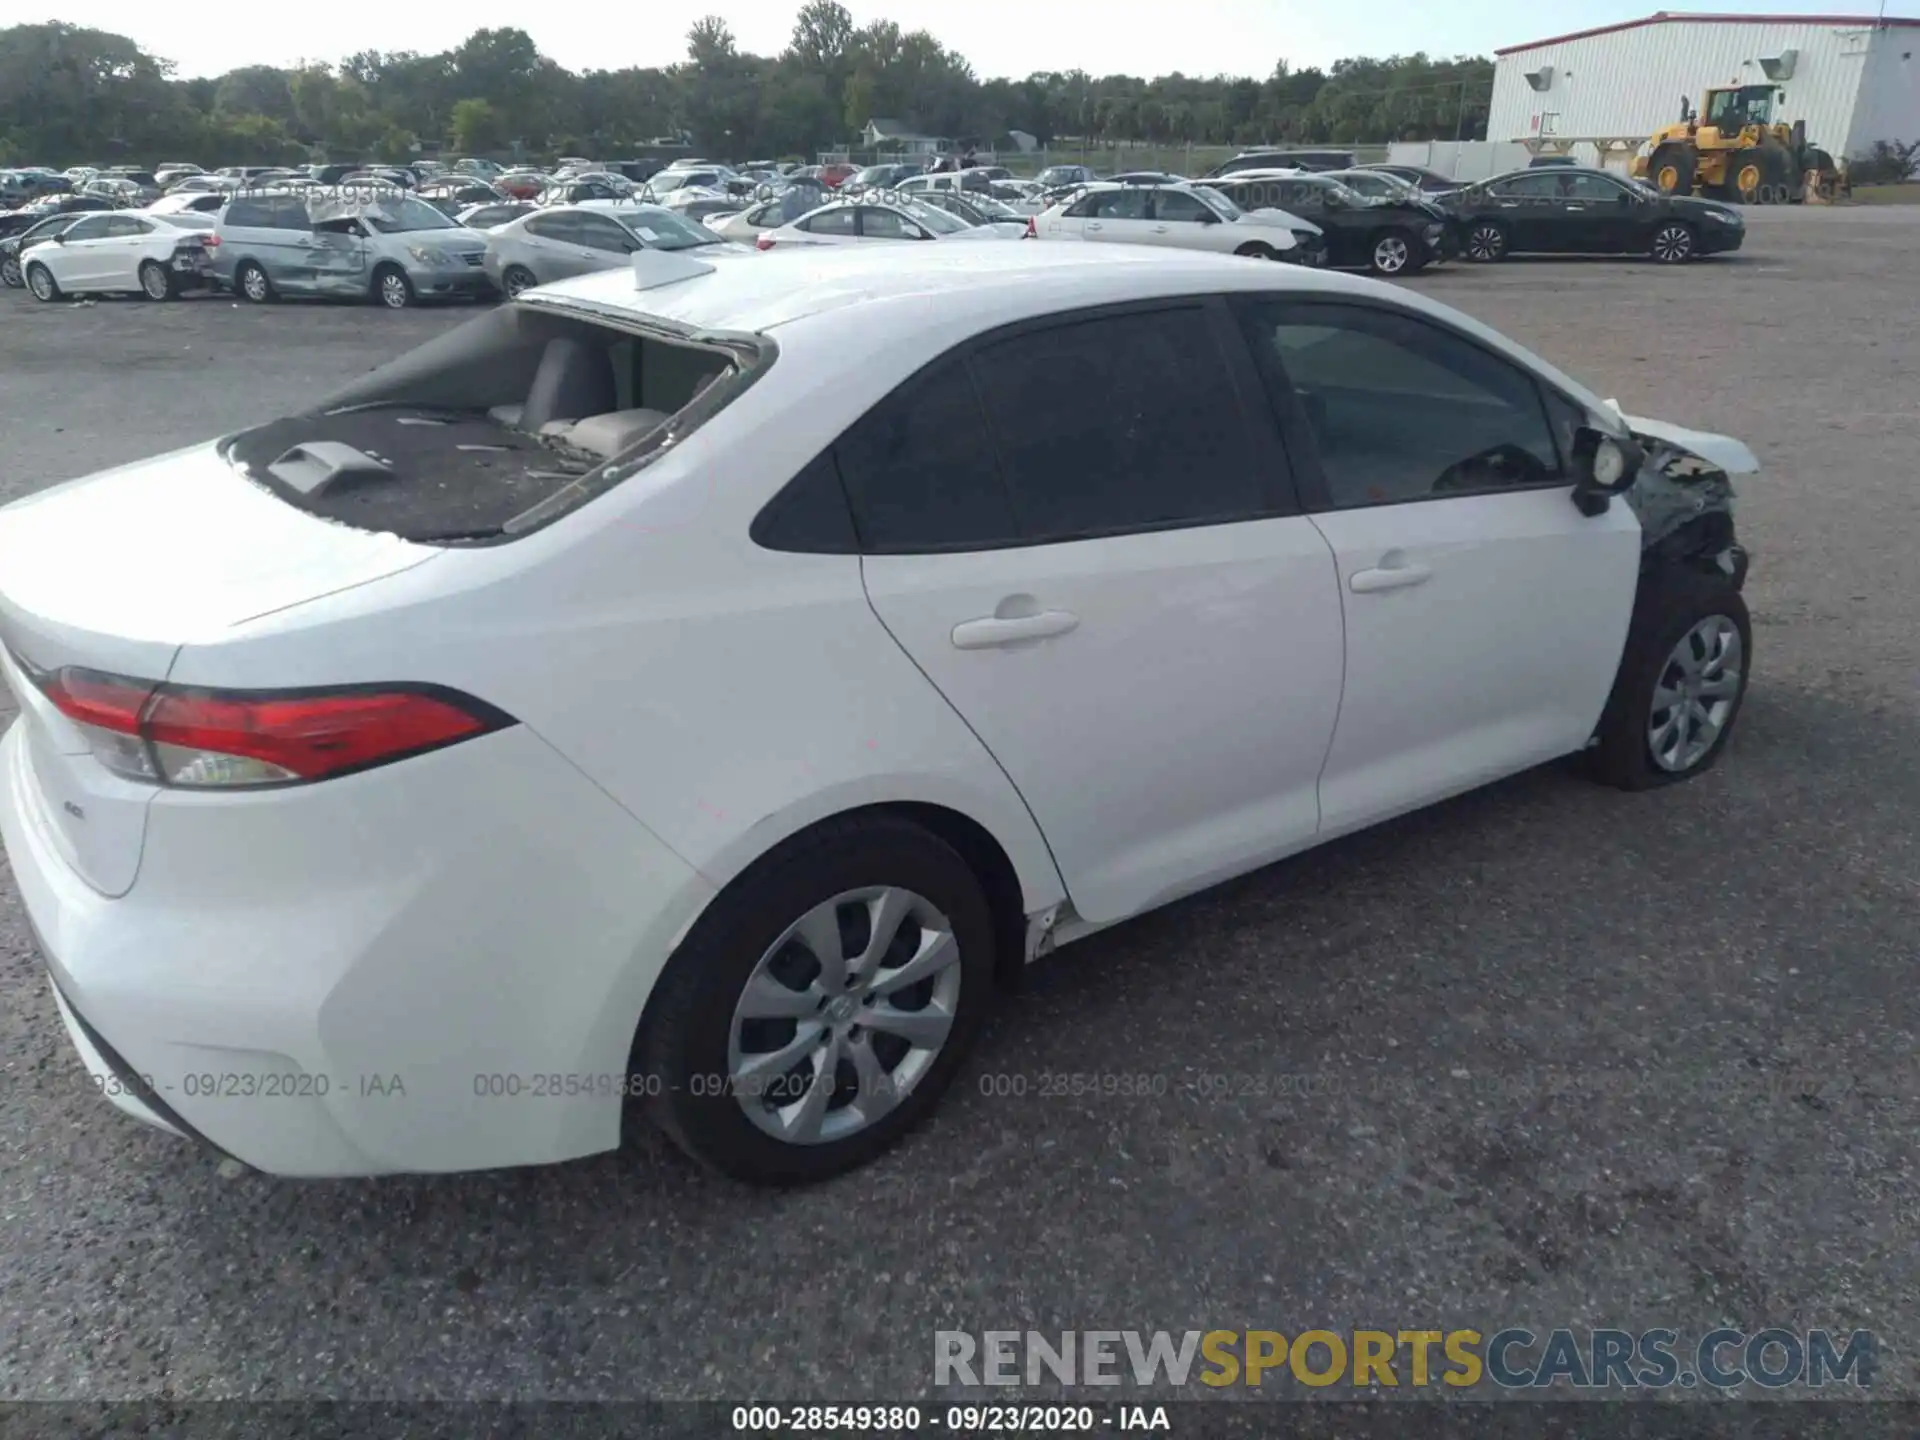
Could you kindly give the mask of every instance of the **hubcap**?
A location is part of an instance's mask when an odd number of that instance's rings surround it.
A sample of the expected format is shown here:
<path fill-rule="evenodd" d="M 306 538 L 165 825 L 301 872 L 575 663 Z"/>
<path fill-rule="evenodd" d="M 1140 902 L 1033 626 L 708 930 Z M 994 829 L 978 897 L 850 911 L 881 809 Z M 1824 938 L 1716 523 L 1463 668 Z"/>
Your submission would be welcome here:
<path fill-rule="evenodd" d="M 1385 272 L 1396 272 L 1406 265 L 1408 258 L 1408 248 L 1405 242 L 1397 238 L 1389 238 L 1380 242 L 1376 248 L 1375 261 L 1378 268 Z"/>
<path fill-rule="evenodd" d="M 389 274 L 382 279 L 382 293 L 384 301 L 389 307 L 398 308 L 404 306 L 407 301 L 406 283 L 399 275 Z"/>
<path fill-rule="evenodd" d="M 507 277 L 507 293 L 511 296 L 517 296 L 529 287 L 527 274 L 516 270 Z"/>
<path fill-rule="evenodd" d="M 1691 250 L 1691 237 L 1688 232 L 1677 227 L 1672 227 L 1661 231 L 1656 241 L 1656 252 L 1662 260 L 1671 260 L 1684 258 Z"/>
<path fill-rule="evenodd" d="M 33 293 L 38 298 L 43 300 L 51 298 L 52 292 L 52 284 L 45 271 L 37 270 L 30 275 L 30 282 Z"/>
<path fill-rule="evenodd" d="M 757 963 L 737 1004 L 729 1037 L 728 1076 L 734 1099 L 758 1129 L 788 1144 L 818 1144 L 841 1140 L 874 1124 L 903 1101 L 936 1060 L 956 1018 L 962 977 L 958 944 L 947 919 L 922 895 L 897 887 L 876 887 L 844 893 L 813 908 L 787 929 Z"/>
<path fill-rule="evenodd" d="M 167 288 L 166 277 L 158 271 L 149 269 L 144 276 L 144 288 L 149 296 L 157 299 L 163 297 Z"/>
<path fill-rule="evenodd" d="M 1740 693 L 1743 680 L 1743 648 L 1740 632 L 1731 619 L 1716 614 L 1700 621 L 1679 641 L 1665 663 L 1654 691 L 1648 723 L 1648 748 L 1657 766 L 1669 773 L 1681 773 L 1700 763 L 1719 739 Z"/>
<path fill-rule="evenodd" d="M 1471 239 L 1471 249 L 1476 258 L 1487 259 L 1497 258 L 1501 248 L 1501 238 L 1499 232 L 1491 229 L 1475 230 Z"/>
<path fill-rule="evenodd" d="M 267 284 L 264 273 L 256 269 L 249 269 L 244 280 L 244 288 L 249 299 L 257 301 L 264 299 L 267 291 Z"/>
<path fill-rule="evenodd" d="M 10 258 L 0 263 L 0 278 L 10 285 L 18 285 L 21 281 L 21 272 L 17 261 Z"/>

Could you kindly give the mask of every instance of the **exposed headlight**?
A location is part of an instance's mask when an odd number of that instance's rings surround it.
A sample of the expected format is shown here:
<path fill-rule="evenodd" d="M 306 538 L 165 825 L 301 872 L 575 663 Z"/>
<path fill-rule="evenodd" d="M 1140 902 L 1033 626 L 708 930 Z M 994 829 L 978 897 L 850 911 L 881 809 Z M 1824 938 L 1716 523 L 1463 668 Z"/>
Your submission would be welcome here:
<path fill-rule="evenodd" d="M 1744 223 L 1741 217 L 1734 213 L 1715 209 L 1710 209 L 1705 212 L 1708 219 L 1731 225 L 1740 225 Z"/>

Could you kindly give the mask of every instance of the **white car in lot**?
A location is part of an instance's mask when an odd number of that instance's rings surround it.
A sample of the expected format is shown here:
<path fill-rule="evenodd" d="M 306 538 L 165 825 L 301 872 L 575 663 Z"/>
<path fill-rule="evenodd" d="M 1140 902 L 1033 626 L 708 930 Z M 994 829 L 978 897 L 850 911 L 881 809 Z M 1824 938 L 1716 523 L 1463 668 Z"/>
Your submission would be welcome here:
<path fill-rule="evenodd" d="M 212 267 L 207 245 L 212 229 L 210 218 L 205 231 L 189 227 L 198 217 L 152 215 L 136 210 L 95 212 L 21 257 L 25 287 L 38 301 L 49 302 L 82 294 L 135 293 L 157 300 L 173 299 L 186 288 L 203 288 L 211 284 Z"/>
<path fill-rule="evenodd" d="M 1027 237 L 1028 225 L 1016 220 L 974 226 L 925 202 L 908 197 L 864 195 L 853 199 L 831 201 L 787 225 L 761 231 L 753 241 L 759 250 L 770 250 L 780 246 L 827 246 L 860 245 L 869 242 L 1015 240 Z"/>
<path fill-rule="evenodd" d="M 1319 226 L 1277 208 L 1246 213 L 1212 189 L 1184 184 L 1128 184 L 1101 182 L 1084 187 L 1034 218 L 1031 234 L 1037 239 L 1124 243 L 1204 251 L 1267 259 L 1292 259 L 1306 238 L 1320 236 Z"/>
<path fill-rule="evenodd" d="M 0 833 L 71 1041 L 114 1105 L 272 1173 L 333 1176 L 558 1162 L 612 1148 L 642 1112 L 710 1166 L 761 1183 L 818 1179 L 875 1156 L 934 1105 L 1001 985 L 1042 952 L 1292 853 L 1556 757 L 1580 754 L 1605 781 L 1634 789 L 1695 776 L 1718 758 L 1739 714 L 1751 653 L 1727 476 L 1756 468 L 1741 443 L 1633 418 L 1488 328 L 1424 297 L 1365 280 L 1134 246 L 790 246 L 742 264 L 665 251 L 529 293 L 433 340 L 306 409 L 195 447 L 51 488 L 0 510 L 0 661 L 21 713 L 0 744 Z"/>

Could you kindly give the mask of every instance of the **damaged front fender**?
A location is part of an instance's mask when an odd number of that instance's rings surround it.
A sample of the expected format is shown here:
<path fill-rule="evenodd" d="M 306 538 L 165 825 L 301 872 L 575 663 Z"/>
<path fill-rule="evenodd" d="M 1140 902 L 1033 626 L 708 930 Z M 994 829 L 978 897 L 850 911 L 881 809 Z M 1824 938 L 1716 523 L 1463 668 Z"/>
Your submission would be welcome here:
<path fill-rule="evenodd" d="M 1620 416 L 1646 451 L 1637 478 L 1623 496 L 1639 520 L 1646 557 L 1712 564 L 1740 585 L 1744 580 L 1748 557 L 1735 538 L 1732 510 L 1735 492 L 1731 476 L 1758 473 L 1759 463 L 1748 446 L 1729 436 L 1692 430 L 1651 418 Z"/>

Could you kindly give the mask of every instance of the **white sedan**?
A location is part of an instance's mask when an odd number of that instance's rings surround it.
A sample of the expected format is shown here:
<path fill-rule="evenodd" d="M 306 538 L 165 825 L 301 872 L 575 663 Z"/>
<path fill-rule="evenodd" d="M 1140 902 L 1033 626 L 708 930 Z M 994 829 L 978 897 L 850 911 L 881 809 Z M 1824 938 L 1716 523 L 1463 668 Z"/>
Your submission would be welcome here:
<path fill-rule="evenodd" d="M 1634 418 L 1489 328 L 1419 295 L 1355 277 L 1128 246 L 787 246 L 748 264 L 643 248 L 628 267 L 533 290 L 312 404 L 220 440 L 55 487 L 0 509 L 0 661 L 21 713 L 0 744 L 0 834 L 71 1043 L 116 1107 L 269 1172 L 334 1176 L 543 1164 L 613 1149 L 643 1113 L 701 1161 L 750 1182 L 814 1180 L 873 1158 L 933 1107 L 1003 984 L 1045 951 L 1325 841 L 1563 755 L 1635 790 L 1698 776 L 1725 752 L 1752 663 L 1728 476 L 1756 468 L 1742 443 Z"/>
<path fill-rule="evenodd" d="M 864 195 L 853 199 L 832 201 L 786 225 L 759 232 L 753 243 L 762 251 L 782 246 L 837 246 L 879 241 L 978 240 L 1019 239 L 1029 234 L 1027 225 L 1016 220 L 973 226 L 925 202 L 905 197 L 882 198 Z"/>
<path fill-rule="evenodd" d="M 174 298 L 184 289 L 210 286 L 212 268 L 207 246 L 212 230 L 211 220 L 197 215 L 165 215 L 128 210 L 92 213 L 44 244 L 37 245 L 22 260 L 26 289 L 43 303 L 88 293 L 138 293 L 159 301 Z"/>
<path fill-rule="evenodd" d="M 1204 186 L 1181 183 L 1130 184 L 1102 182 L 1083 187 L 1034 218 L 1033 233 L 1037 239 L 1121 243 L 1206 251 L 1267 259 L 1292 259 L 1305 243 L 1322 235 L 1319 226 L 1275 207 L 1243 212 L 1226 197 Z"/>

